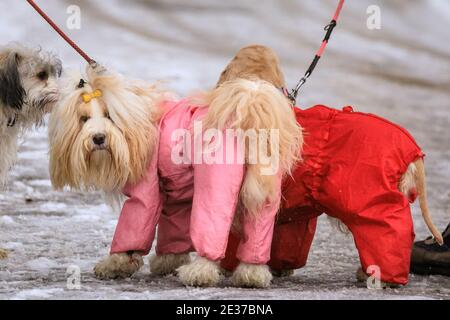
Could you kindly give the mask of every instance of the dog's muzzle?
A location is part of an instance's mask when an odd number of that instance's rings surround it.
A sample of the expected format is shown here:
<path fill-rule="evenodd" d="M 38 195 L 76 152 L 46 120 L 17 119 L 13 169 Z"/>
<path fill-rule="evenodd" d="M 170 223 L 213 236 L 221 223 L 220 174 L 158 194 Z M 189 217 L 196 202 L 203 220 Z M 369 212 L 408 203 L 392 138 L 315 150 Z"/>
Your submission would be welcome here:
<path fill-rule="evenodd" d="M 95 134 L 92 139 L 92 141 L 94 145 L 94 150 L 105 150 L 106 148 L 106 135 L 104 134 Z"/>

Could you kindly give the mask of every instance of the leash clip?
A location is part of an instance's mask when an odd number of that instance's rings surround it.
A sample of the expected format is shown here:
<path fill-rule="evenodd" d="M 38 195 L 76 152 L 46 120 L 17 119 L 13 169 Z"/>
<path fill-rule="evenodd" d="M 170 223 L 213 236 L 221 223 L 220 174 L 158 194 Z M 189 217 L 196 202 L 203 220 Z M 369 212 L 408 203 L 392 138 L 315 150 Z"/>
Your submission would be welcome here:
<path fill-rule="evenodd" d="M 285 87 L 278 88 L 286 98 L 289 99 L 289 100 L 294 107 L 296 104 L 296 94 L 295 96 L 294 91 L 290 92 L 289 91 L 289 90 Z"/>
<path fill-rule="evenodd" d="M 295 107 L 297 98 L 299 92 L 302 87 L 306 82 L 310 74 L 306 72 L 305 76 L 303 76 L 297 84 L 296 86 L 287 96 L 293 104 Z"/>

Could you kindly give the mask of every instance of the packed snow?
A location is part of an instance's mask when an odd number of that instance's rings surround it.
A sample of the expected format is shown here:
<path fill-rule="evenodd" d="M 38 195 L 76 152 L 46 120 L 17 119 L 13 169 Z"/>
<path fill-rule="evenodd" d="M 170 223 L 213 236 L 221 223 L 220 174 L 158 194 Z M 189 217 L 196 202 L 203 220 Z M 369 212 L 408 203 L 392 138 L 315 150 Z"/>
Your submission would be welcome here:
<path fill-rule="evenodd" d="M 270 290 L 250 290 L 234 288 L 226 278 L 220 288 L 186 288 L 173 276 L 162 278 L 149 274 L 148 264 L 130 280 L 102 281 L 95 278 L 92 270 L 96 262 L 107 254 L 117 219 L 98 193 L 56 192 L 52 190 L 48 173 L 48 147 L 46 127 L 28 133 L 23 139 L 18 164 L 11 173 L 7 189 L 0 193 L 0 247 L 10 250 L 9 259 L 0 261 L 0 299 L 378 299 L 450 299 L 450 279 L 438 276 L 427 277 L 412 275 L 409 286 L 397 289 L 369 290 L 354 280 L 359 261 L 352 239 L 335 231 L 323 216 L 320 220 L 307 267 L 297 271 L 293 277 L 274 280 Z M 37 2 L 92 56 L 109 67 L 133 77 L 154 81 L 163 80 L 167 87 L 182 96 L 192 91 L 211 88 L 224 67 L 241 46 L 253 43 L 267 44 L 279 52 L 288 81 L 292 86 L 308 66 L 323 37 L 323 26 L 328 23 L 338 0 L 249 0 L 245 1 L 193 0 L 104 0 L 49 0 Z M 442 230 L 450 221 L 450 44 L 441 40 L 448 37 L 450 7 L 447 0 L 389 1 L 348 1 L 325 56 L 300 97 L 300 104 L 305 107 L 319 103 L 337 107 L 351 105 L 359 111 L 375 113 L 398 123 L 409 129 L 427 154 L 428 186 L 431 210 L 437 224 Z M 66 68 L 84 69 L 84 62 L 43 21 L 24 1 L 2 0 L 0 4 L 0 44 L 14 41 L 54 51 L 62 57 Z M 369 30 L 366 26 L 366 8 L 377 3 L 381 9 L 381 30 Z M 67 8 L 71 3 L 81 7 L 81 30 L 68 30 L 66 26 Z M 424 239 L 428 234 L 416 203 L 413 212 L 417 237 Z M 80 289 L 71 289 L 70 283 L 73 270 L 80 270 Z"/>

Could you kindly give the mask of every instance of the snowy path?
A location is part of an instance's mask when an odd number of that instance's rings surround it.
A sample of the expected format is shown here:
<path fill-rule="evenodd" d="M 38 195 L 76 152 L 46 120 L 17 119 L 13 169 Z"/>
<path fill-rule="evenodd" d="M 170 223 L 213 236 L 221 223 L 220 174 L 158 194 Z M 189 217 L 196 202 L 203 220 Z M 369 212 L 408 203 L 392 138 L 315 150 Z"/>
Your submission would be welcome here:
<path fill-rule="evenodd" d="M 28 134 L 19 154 L 20 161 L 12 173 L 7 191 L 0 193 L 0 246 L 12 251 L 8 260 L 0 261 L 0 299 L 339 299 L 450 299 L 450 278 L 412 276 L 410 285 L 401 289 L 378 291 L 370 291 L 356 284 L 354 274 L 359 263 L 352 239 L 336 233 L 323 217 L 320 222 L 307 267 L 296 272 L 295 276 L 287 279 L 276 279 L 270 290 L 244 290 L 227 287 L 227 280 L 220 289 L 186 289 L 174 277 L 158 278 L 150 275 L 147 266 L 130 280 L 105 282 L 94 279 L 92 269 L 99 258 L 107 254 L 117 217 L 103 204 L 101 195 L 52 191 L 49 183 L 46 127 Z M 328 21 L 336 1 L 301 0 L 246 1 L 172 0 L 134 1 L 48 0 L 40 2 L 59 23 L 63 25 L 67 4 L 79 4 L 82 10 L 82 30 L 69 32 L 91 55 L 124 73 L 149 80 L 166 80 L 170 88 L 183 95 L 193 90 L 211 87 L 228 61 L 241 46 L 255 42 L 272 46 L 280 54 L 290 85 L 307 66 L 323 35 L 322 28 Z M 399 123 L 409 129 L 426 152 L 431 209 L 438 225 L 444 228 L 450 219 L 450 45 L 441 41 L 448 29 L 450 7 L 446 0 L 418 1 L 412 2 L 401 0 L 389 5 L 382 1 L 383 27 L 381 31 L 368 31 L 365 26 L 367 5 L 377 1 L 352 1 L 343 13 L 342 21 L 317 72 L 308 84 L 300 103 L 305 106 L 321 103 L 337 107 L 352 105 L 360 111 L 376 113 Z M 31 10 L 24 1 L 4 0 L 0 2 L 0 42 L 17 41 L 52 49 L 61 55 L 66 64 L 74 68 L 82 68 L 82 62 Z M 78 265 L 82 273 L 81 290 L 66 289 L 66 270 L 69 265 Z M 413 210 L 418 238 L 428 236 L 416 204 Z M 420 11 L 422 20 L 415 19 Z"/>

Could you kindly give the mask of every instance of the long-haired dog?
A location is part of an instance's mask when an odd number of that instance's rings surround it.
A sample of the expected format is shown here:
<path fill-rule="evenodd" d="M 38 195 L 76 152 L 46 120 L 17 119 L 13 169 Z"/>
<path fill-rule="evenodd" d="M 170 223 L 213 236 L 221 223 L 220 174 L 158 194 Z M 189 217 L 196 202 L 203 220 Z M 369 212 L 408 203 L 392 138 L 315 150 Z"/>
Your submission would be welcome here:
<path fill-rule="evenodd" d="M 61 75 L 62 68 L 60 60 L 52 54 L 37 50 L 33 50 L 17 44 L 13 44 L 0 47 L 0 189 L 5 185 L 8 172 L 16 160 L 19 137 L 28 129 L 35 125 L 41 124 L 45 114 L 50 112 L 59 97 L 57 79 Z M 6 252 L 0 252 L 0 258 L 6 257 Z"/>
<path fill-rule="evenodd" d="M 137 80 L 126 79 L 121 75 L 108 72 L 101 65 L 94 68 L 88 66 L 85 75 L 75 72 L 70 73 L 64 80 L 61 99 L 50 116 L 49 125 L 50 159 L 49 165 L 51 181 L 54 188 L 62 189 L 66 186 L 76 190 L 97 190 L 105 192 L 105 200 L 114 207 L 120 203 L 122 189 L 126 183 L 136 183 L 143 178 L 148 161 L 153 152 L 157 139 L 157 122 L 158 116 L 157 102 L 162 98 L 162 92 L 156 87 Z M 132 264 L 126 253 L 117 257 L 123 269 L 130 270 L 126 274 L 131 274 L 142 265 L 142 258 L 136 254 Z"/>
<path fill-rule="evenodd" d="M 121 191 L 124 186 L 132 185 L 127 194 L 144 225 L 136 225 L 137 222 L 126 218 L 133 215 L 125 205 L 117 229 L 111 255 L 96 266 L 95 273 L 102 278 L 112 278 L 130 276 L 143 264 L 139 254 L 147 250 L 137 245 L 137 240 L 119 236 L 122 231 L 133 233 L 129 228 L 136 226 L 136 233 L 145 232 L 142 238 L 145 243 L 157 227 L 152 223 L 157 219 L 143 217 L 149 213 L 157 216 L 158 212 L 148 213 L 148 208 L 159 205 L 147 201 L 162 190 L 167 190 L 166 198 L 175 192 L 172 186 L 165 185 L 172 177 L 158 176 L 159 181 L 148 182 L 149 178 L 144 172 L 151 158 L 158 156 L 155 144 L 161 134 L 158 130 L 164 110 L 161 105 L 162 93 L 153 87 L 136 83 L 117 75 L 96 72 L 89 68 L 85 81 L 79 81 L 79 76 L 73 78 L 50 119 L 49 137 L 51 146 L 50 157 L 50 170 L 53 185 L 57 188 L 68 186 L 77 189 L 98 189 L 110 192 Z M 288 102 L 277 88 L 264 79 L 240 77 L 239 79 L 221 80 L 217 88 L 202 97 L 201 101 L 209 106 L 203 122 L 206 130 L 210 128 L 221 130 L 225 128 L 246 130 L 275 129 L 279 131 L 277 142 L 268 136 L 262 142 L 279 162 L 280 175 L 288 174 L 299 158 L 302 142 L 302 133 Z M 246 173 L 242 183 L 237 184 L 237 199 L 230 199 L 229 206 L 239 202 L 239 210 L 258 219 L 258 213 L 267 201 L 280 196 L 277 176 L 260 174 L 269 165 L 249 161 L 250 154 L 246 145 L 245 159 Z M 218 282 L 219 265 L 215 262 L 200 257 L 179 273 L 184 283 L 194 285 L 212 285 Z M 271 276 L 267 274 L 267 267 L 244 265 L 235 275 L 237 285 L 254 286 L 267 286 Z M 181 265 L 189 262 L 185 252 L 173 255 L 163 253 L 151 262 L 152 272 L 159 274 L 173 272 Z M 250 272 L 262 275 L 249 283 L 247 276 Z M 192 206 L 186 198 L 174 202 L 179 206 L 185 205 Z M 161 174 L 159 168 L 155 166 L 150 176 Z M 113 247 L 124 248 L 127 241 L 134 243 L 124 251 Z M 232 221 L 237 212 L 234 208 L 229 213 Z M 229 227 L 224 226 L 225 232 L 224 241 L 228 238 Z M 218 181 L 216 188 L 229 188 Z M 192 246 L 188 235 L 185 240 L 188 248 Z M 188 176 L 192 166 L 183 168 Z M 164 149 L 167 145 L 162 146 L 159 138 L 159 149 Z M 170 168 L 175 168 L 175 164 L 169 163 Z M 181 227 L 189 230 L 189 224 Z M 155 189 L 147 190 L 149 184 Z M 168 210 L 169 202 L 163 206 Z M 222 247 L 225 254 L 226 242 Z M 158 195 L 154 201 L 160 201 Z"/>
<path fill-rule="evenodd" d="M 120 192 L 126 182 L 135 183 L 143 177 L 148 159 L 156 143 L 155 106 L 160 94 L 155 88 L 136 81 L 131 81 L 104 71 L 98 72 L 89 66 L 84 80 L 80 74 L 71 75 L 64 87 L 61 100 L 50 117 L 49 125 L 50 155 L 50 173 L 53 186 L 58 189 L 68 186 L 74 189 L 85 190 L 91 189 L 104 191 L 110 194 Z"/>
<path fill-rule="evenodd" d="M 203 122 L 204 129 L 212 128 L 222 130 L 231 128 L 237 130 L 258 130 L 276 129 L 278 133 L 278 140 L 268 138 L 265 142 L 268 150 L 279 152 L 277 156 L 281 172 L 285 175 L 290 173 L 294 166 L 301 158 L 301 151 L 303 143 L 301 128 L 294 118 L 289 106 L 279 89 L 285 86 L 281 70 L 275 68 L 262 70 L 258 73 L 251 69 L 240 73 L 235 73 L 235 70 L 240 70 L 239 64 L 246 64 L 241 60 L 243 56 L 264 60 L 277 58 L 255 46 L 242 49 L 221 76 L 216 88 L 205 95 L 203 103 L 208 106 L 208 113 Z M 257 216 L 261 208 L 267 200 L 272 201 L 276 198 L 278 192 L 275 175 L 265 175 L 261 173 L 268 164 L 264 164 L 260 161 L 251 161 L 251 150 L 250 141 L 246 141 L 245 153 L 246 173 L 240 193 L 240 202 L 246 212 Z M 275 79 L 276 85 L 271 83 L 269 79 Z M 266 63 L 270 65 L 271 59 Z"/>

